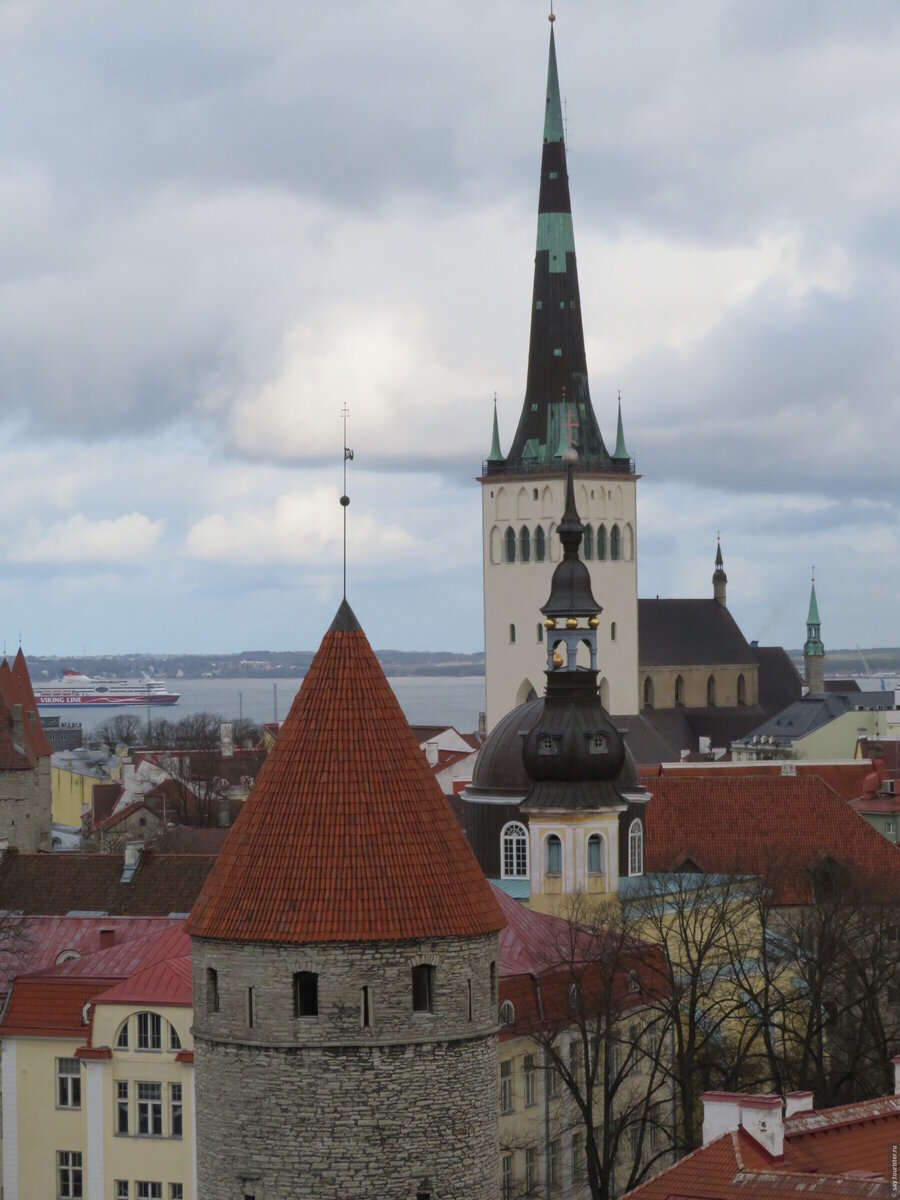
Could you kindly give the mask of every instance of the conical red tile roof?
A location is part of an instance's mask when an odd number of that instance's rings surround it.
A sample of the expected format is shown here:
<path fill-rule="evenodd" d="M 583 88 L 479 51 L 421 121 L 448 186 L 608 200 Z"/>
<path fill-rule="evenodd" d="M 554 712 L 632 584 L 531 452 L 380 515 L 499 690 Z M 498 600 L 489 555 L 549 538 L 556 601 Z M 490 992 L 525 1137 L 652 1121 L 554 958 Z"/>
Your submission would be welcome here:
<path fill-rule="evenodd" d="M 449 806 L 349 605 L 344 600 L 313 661 L 274 746 L 194 906 L 187 928 L 192 937 L 301 944 L 310 942 L 392 940 L 469 936 L 499 931 L 506 921 Z"/>

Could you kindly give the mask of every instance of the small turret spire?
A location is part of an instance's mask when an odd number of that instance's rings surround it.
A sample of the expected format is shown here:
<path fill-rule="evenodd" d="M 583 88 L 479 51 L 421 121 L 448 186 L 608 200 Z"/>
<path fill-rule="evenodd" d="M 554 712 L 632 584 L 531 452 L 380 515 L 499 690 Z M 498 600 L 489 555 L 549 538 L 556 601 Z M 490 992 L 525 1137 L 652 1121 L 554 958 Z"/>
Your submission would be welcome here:
<path fill-rule="evenodd" d="M 497 406 L 497 396 L 495 391 L 493 405 L 493 415 L 492 438 L 491 450 L 487 461 L 490 463 L 503 462 L 504 458 L 500 448 Z"/>
<path fill-rule="evenodd" d="M 621 393 L 619 390 L 618 397 L 617 438 L 613 459 L 617 461 L 630 461 L 630 456 L 625 443 L 623 427 L 621 401 Z"/>
<path fill-rule="evenodd" d="M 714 599 L 724 606 L 726 605 L 726 596 L 727 576 L 724 570 L 724 563 L 721 548 L 720 535 L 717 531 L 717 548 L 715 560 L 715 569 L 712 578 Z"/>
<path fill-rule="evenodd" d="M 825 692 L 824 675 L 825 649 L 821 637 L 821 624 L 817 602 L 814 570 L 813 566 L 809 607 L 807 619 L 807 638 L 804 648 L 804 675 L 808 691 L 813 694 L 820 694 Z"/>

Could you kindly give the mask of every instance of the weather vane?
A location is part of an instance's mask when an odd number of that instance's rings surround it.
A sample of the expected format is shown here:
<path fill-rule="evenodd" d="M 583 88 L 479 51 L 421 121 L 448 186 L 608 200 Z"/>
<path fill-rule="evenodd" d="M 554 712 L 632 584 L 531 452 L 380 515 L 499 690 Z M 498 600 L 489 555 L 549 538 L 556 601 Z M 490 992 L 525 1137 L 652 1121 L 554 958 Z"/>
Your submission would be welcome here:
<path fill-rule="evenodd" d="M 550 7 L 550 11 L 548 19 L 551 24 L 556 21 L 556 17 L 553 10 L 553 0 L 551 0 Z"/>
<path fill-rule="evenodd" d="M 345 404 L 341 411 L 343 426 L 343 493 L 339 499 L 343 510 L 343 597 L 346 601 L 347 561 L 347 511 L 350 501 L 347 492 L 347 462 L 353 460 L 354 453 L 347 445 L 347 420 L 349 416 L 349 410 Z"/>

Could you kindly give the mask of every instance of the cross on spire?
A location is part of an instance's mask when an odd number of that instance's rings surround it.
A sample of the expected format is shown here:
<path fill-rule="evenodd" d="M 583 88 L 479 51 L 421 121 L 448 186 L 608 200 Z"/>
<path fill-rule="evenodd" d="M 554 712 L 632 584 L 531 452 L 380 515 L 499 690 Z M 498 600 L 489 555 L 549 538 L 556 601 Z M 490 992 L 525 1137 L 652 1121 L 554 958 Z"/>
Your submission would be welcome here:
<path fill-rule="evenodd" d="M 353 460 L 355 454 L 347 445 L 347 422 L 349 415 L 349 410 L 345 402 L 341 412 L 343 427 L 343 490 L 340 501 L 343 511 L 343 597 L 346 601 L 347 557 L 347 509 L 350 503 L 347 491 L 347 462 Z"/>

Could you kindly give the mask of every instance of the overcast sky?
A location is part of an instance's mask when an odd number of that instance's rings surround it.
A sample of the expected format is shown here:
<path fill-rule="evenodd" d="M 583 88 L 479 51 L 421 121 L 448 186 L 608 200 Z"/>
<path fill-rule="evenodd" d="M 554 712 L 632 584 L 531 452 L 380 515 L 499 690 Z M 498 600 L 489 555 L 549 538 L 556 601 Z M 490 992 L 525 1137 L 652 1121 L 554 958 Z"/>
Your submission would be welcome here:
<path fill-rule="evenodd" d="M 315 648 L 340 599 L 341 406 L 351 409 L 350 599 L 376 647 L 473 650 L 483 646 L 478 468 L 490 445 L 491 396 L 498 392 L 502 447 L 509 447 L 524 391 L 548 36 L 545 0 L 342 0 L 313 6 L 280 0 L 157 0 L 139 5 L 97 0 L 2 0 L 0 21 L 0 632 L 32 653 Z M 900 413 L 900 5 L 890 0 L 850 6 L 837 0 L 558 0 L 557 51 L 568 117 L 569 167 L 592 396 L 606 440 L 614 442 L 616 393 L 621 388 L 627 445 L 637 459 L 639 579 L 642 596 L 710 596 L 716 531 L 721 528 L 732 610 L 750 639 L 801 645 L 813 562 L 826 645 L 900 645 L 897 430 Z"/>

